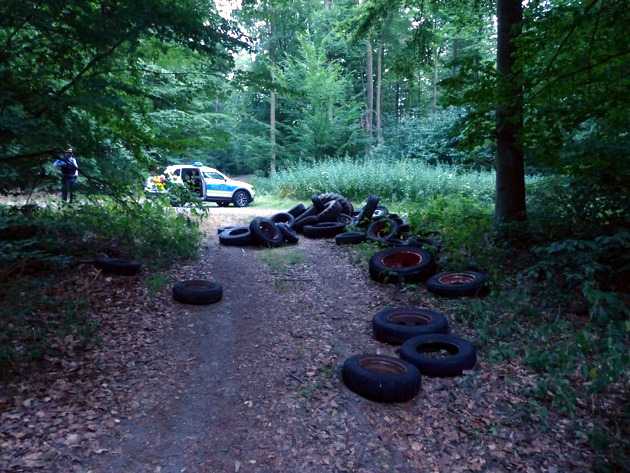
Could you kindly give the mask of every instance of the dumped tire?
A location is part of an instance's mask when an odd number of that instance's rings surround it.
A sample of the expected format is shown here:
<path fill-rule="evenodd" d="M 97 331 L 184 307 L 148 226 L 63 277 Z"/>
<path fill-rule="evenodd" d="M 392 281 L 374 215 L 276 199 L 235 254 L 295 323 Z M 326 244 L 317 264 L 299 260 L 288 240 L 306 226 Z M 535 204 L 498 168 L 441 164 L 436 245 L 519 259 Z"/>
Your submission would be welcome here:
<path fill-rule="evenodd" d="M 252 235 L 249 227 L 245 226 L 239 226 L 235 227 L 229 228 L 219 234 L 219 242 L 224 245 L 229 246 L 243 246 L 252 245 L 253 243 Z"/>
<path fill-rule="evenodd" d="M 405 402 L 414 398 L 420 390 L 421 384 L 421 377 L 419 371 L 410 363 L 388 356 L 363 354 L 348 358 L 344 363 L 342 369 L 342 378 L 347 387 L 356 394 L 377 402 Z"/>
<path fill-rule="evenodd" d="M 343 196 L 337 193 L 327 192 L 329 193 L 324 193 L 317 196 L 317 200 L 321 203 L 322 207 L 331 201 L 337 201 L 341 206 L 343 213 L 348 214 L 352 214 L 354 209 L 350 201 Z"/>
<path fill-rule="evenodd" d="M 283 236 L 286 242 L 292 244 L 298 243 L 299 239 L 298 235 L 288 224 L 284 223 L 279 223 L 275 225 L 279 228 L 279 229 Z"/>
<path fill-rule="evenodd" d="M 449 377 L 461 375 L 463 371 L 472 369 L 475 365 L 477 360 L 475 347 L 470 342 L 454 336 L 445 334 L 423 335 L 409 339 L 400 347 L 400 357 L 417 367 L 421 374 L 433 377 Z M 435 356 L 442 352 L 445 356 Z"/>
<path fill-rule="evenodd" d="M 223 292 L 222 287 L 217 283 L 205 280 L 189 280 L 176 283 L 173 287 L 173 299 L 180 303 L 196 305 L 204 305 L 218 302 L 222 298 Z"/>
<path fill-rule="evenodd" d="M 343 224 L 335 222 L 324 222 L 320 223 L 317 223 L 313 225 L 308 225 L 304 226 L 303 231 L 304 236 L 310 238 L 333 238 L 338 234 L 343 232 L 345 228 Z"/>
<path fill-rule="evenodd" d="M 384 243 L 393 238 L 399 233 L 399 225 L 394 220 L 387 218 L 382 218 L 370 224 L 367 230 L 367 238 L 373 241 Z"/>
<path fill-rule="evenodd" d="M 309 216 L 307 217 L 298 219 L 293 225 L 292 228 L 297 232 L 302 232 L 304 227 L 304 226 L 317 224 L 319 222 L 316 216 Z"/>
<path fill-rule="evenodd" d="M 277 224 L 280 223 L 284 223 L 290 226 L 295 222 L 295 217 L 289 213 L 287 212 L 281 212 L 271 216 L 270 218 L 273 222 Z"/>
<path fill-rule="evenodd" d="M 379 341 L 395 345 L 399 345 L 411 338 L 421 335 L 437 333 L 448 333 L 449 327 L 447 319 L 442 313 L 426 308 L 387 308 L 380 311 L 375 315 L 372 322 L 374 338 Z"/>
<path fill-rule="evenodd" d="M 324 208 L 317 216 L 318 222 L 336 222 L 338 216 L 342 213 L 342 209 L 341 205 L 338 201 L 334 200 L 329 202 L 325 204 Z"/>
<path fill-rule="evenodd" d="M 442 272 L 434 275 L 426 282 L 426 286 L 429 291 L 438 295 L 449 297 L 473 297 L 483 295 L 488 291 L 487 287 L 488 277 L 486 273 L 471 271 L 463 272 Z"/>
<path fill-rule="evenodd" d="M 380 205 L 378 205 L 375 210 L 372 216 L 373 219 L 380 218 L 384 218 L 389 216 L 389 211 L 387 207 Z"/>
<path fill-rule="evenodd" d="M 409 247 L 403 246 L 389 249 L 378 252 L 371 257 L 369 264 L 369 271 L 371 278 L 379 282 L 391 283 L 394 282 L 411 282 L 424 280 L 435 271 L 435 265 L 431 254 L 424 250 L 416 247 Z"/>
<path fill-rule="evenodd" d="M 342 223 L 347 226 L 352 225 L 353 221 L 353 218 L 349 215 L 345 214 L 341 214 L 337 216 L 336 220 L 338 223 Z"/>
<path fill-rule="evenodd" d="M 337 245 L 352 244 L 358 244 L 366 241 L 366 234 L 361 232 L 343 232 L 345 233 L 340 233 L 335 236 L 335 241 Z"/>
<path fill-rule="evenodd" d="M 138 262 L 114 258 L 98 258 L 94 260 L 94 265 L 105 274 L 130 276 L 135 275 L 141 270 L 141 264 Z"/>
<path fill-rule="evenodd" d="M 296 219 L 300 216 L 306 211 L 306 206 L 305 208 L 304 204 L 301 203 L 296 205 L 287 211 L 287 213 L 291 214 Z"/>
<path fill-rule="evenodd" d="M 276 226 L 274 222 L 270 219 L 262 217 L 256 217 L 251 221 L 249 228 L 254 242 L 269 247 L 277 247 L 282 245 L 284 241 L 284 237 L 280 230 Z"/>
<path fill-rule="evenodd" d="M 318 211 L 316 210 L 314 206 L 309 206 L 300 216 L 296 218 L 294 224 L 294 228 L 297 226 L 303 226 L 303 221 L 308 218 L 317 215 Z"/>
<path fill-rule="evenodd" d="M 217 235 L 219 235 L 223 232 L 237 227 L 233 226 L 226 226 L 224 227 L 219 227 L 217 230 Z"/>
<path fill-rule="evenodd" d="M 358 224 L 361 226 L 367 226 L 371 221 L 373 215 L 378 205 L 379 197 L 371 195 L 367 197 L 366 205 L 362 209 L 357 218 Z"/>

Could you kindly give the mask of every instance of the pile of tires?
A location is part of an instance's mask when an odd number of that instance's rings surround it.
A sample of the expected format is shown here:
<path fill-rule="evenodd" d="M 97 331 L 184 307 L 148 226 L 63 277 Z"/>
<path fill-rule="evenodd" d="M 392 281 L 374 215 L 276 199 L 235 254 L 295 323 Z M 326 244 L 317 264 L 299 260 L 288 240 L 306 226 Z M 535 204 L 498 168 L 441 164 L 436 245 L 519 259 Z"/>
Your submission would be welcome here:
<path fill-rule="evenodd" d="M 372 354 L 363 354 L 352 356 L 345 361 L 342 370 L 342 380 L 350 390 L 368 399 L 378 402 L 405 402 L 411 400 L 419 393 L 421 386 L 421 376 L 436 377 L 452 377 L 462 375 L 465 371 L 472 370 L 476 364 L 477 359 L 475 346 L 468 341 L 450 334 L 448 321 L 445 315 L 435 310 L 426 308 L 404 307 L 383 309 L 375 315 L 372 322 L 373 333 L 375 340 L 394 345 L 401 345 L 399 352 L 400 359 L 388 356 Z"/>
<path fill-rule="evenodd" d="M 299 242 L 299 233 L 308 238 L 333 238 L 344 231 L 347 225 L 352 224 L 354 211 L 352 204 L 347 198 L 335 193 L 325 193 L 312 196 L 312 205 L 307 207 L 303 204 L 299 204 L 284 212 L 277 213 L 269 218 L 261 217 L 254 218 L 248 226 L 241 226 L 223 227 L 218 229 L 219 242 L 224 245 L 231 246 L 265 246 L 271 248 Z"/>

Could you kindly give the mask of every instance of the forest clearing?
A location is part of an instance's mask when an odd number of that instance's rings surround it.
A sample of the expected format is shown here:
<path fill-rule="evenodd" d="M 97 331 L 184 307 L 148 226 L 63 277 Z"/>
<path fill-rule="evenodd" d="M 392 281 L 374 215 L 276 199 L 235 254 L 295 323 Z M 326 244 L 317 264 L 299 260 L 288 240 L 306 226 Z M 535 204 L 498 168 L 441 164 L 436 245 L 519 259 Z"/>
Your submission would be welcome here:
<path fill-rule="evenodd" d="M 93 0 L 78 2 L 6 0 L 0 8 L 0 472 L 478 472 L 630 472 L 630 66 L 626 27 L 630 12 L 623 0 L 468 0 L 457 2 L 438 0 Z"/>

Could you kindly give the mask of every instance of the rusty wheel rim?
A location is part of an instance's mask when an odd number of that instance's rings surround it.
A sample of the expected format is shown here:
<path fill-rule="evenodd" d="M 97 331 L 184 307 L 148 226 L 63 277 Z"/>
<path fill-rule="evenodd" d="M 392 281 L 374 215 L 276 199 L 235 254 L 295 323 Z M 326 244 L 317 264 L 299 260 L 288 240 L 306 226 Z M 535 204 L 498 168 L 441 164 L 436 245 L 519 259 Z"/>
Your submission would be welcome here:
<path fill-rule="evenodd" d="M 420 326 L 429 324 L 431 319 L 428 316 L 420 314 L 401 313 L 399 314 L 395 314 L 389 317 L 390 321 L 398 325 L 411 326 Z"/>
<path fill-rule="evenodd" d="M 359 363 L 361 367 L 370 371 L 385 374 L 404 374 L 408 369 L 400 362 L 396 360 L 375 356 L 369 356 L 361 359 Z"/>
<path fill-rule="evenodd" d="M 399 251 L 395 253 L 381 258 L 381 262 L 385 267 L 390 268 L 406 268 L 416 266 L 420 264 L 424 260 L 421 254 L 410 251 Z"/>
<path fill-rule="evenodd" d="M 455 285 L 453 286 L 462 285 L 473 283 L 477 279 L 475 275 L 471 273 L 462 272 L 460 273 L 448 273 L 443 275 L 438 278 L 438 283 L 446 285 Z"/>

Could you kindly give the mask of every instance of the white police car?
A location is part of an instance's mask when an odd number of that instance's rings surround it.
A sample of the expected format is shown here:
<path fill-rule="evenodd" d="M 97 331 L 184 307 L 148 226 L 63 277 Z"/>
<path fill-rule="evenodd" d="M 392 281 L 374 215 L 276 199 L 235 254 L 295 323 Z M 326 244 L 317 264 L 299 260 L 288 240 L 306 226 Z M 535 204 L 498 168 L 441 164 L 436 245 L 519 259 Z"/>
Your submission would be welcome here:
<path fill-rule="evenodd" d="M 245 182 L 234 180 L 226 176 L 216 169 L 204 166 L 199 163 L 194 163 L 190 165 L 176 165 L 168 166 L 165 170 L 163 176 L 148 177 L 145 187 L 145 191 L 151 193 L 160 193 L 166 191 L 166 181 L 176 184 L 185 185 L 207 202 L 215 202 L 220 206 L 227 206 L 231 203 L 238 207 L 245 207 L 254 200 L 255 194 L 254 187 Z"/>

